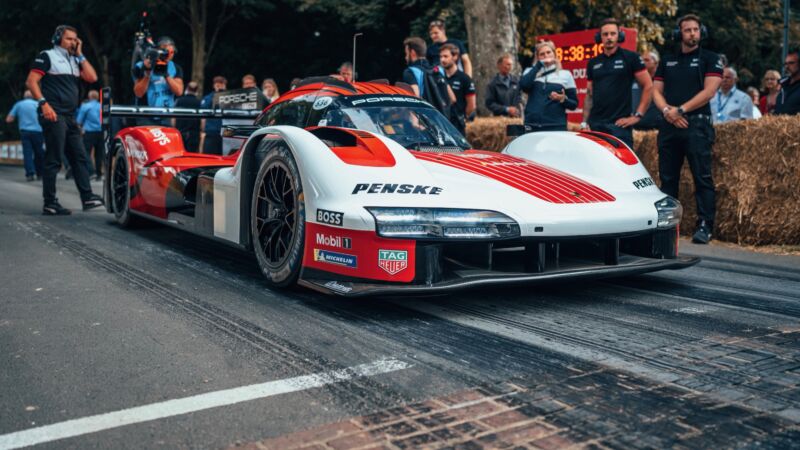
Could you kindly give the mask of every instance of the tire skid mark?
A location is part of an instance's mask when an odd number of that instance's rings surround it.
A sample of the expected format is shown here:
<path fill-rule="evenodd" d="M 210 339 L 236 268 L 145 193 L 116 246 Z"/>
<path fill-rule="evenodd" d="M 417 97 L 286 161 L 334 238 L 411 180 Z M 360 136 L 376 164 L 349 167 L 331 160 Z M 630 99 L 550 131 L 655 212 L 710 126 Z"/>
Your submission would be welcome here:
<path fill-rule="evenodd" d="M 800 273 L 796 270 L 784 266 L 753 262 L 703 255 L 694 255 L 686 252 L 685 255 L 692 256 L 698 256 L 702 258 L 699 266 L 709 266 L 715 268 L 721 268 L 725 271 L 732 271 L 739 273 L 772 278 L 780 278 L 795 281 L 800 281 Z"/>
<path fill-rule="evenodd" d="M 787 298 L 779 302 L 764 303 L 776 299 L 768 295 L 750 293 L 746 290 L 726 287 L 720 285 L 709 287 L 687 286 L 672 280 L 658 279 L 646 276 L 638 278 L 631 278 L 623 280 L 609 280 L 602 283 L 617 289 L 631 290 L 654 295 L 660 295 L 665 294 L 685 298 L 689 300 L 696 300 L 742 308 L 747 310 L 762 311 L 786 317 L 800 318 L 800 299 Z M 713 281 L 705 284 L 714 285 Z"/>
<path fill-rule="evenodd" d="M 302 374 L 345 369 L 346 367 L 308 351 L 279 337 L 263 328 L 242 319 L 208 303 L 188 295 L 173 287 L 166 285 L 161 281 L 149 274 L 105 255 L 81 242 L 39 222 L 21 223 L 17 226 L 70 252 L 75 256 L 102 270 L 122 278 L 127 282 L 157 297 L 167 305 L 181 309 L 214 330 L 239 341 L 264 354 L 279 358 L 282 363 Z M 367 406 L 389 406 L 406 401 L 401 395 L 390 388 L 369 378 L 356 378 L 346 384 L 330 385 L 324 388 L 348 405 Z"/>
<path fill-rule="evenodd" d="M 526 331 L 577 346 L 596 350 L 604 354 L 612 354 L 630 361 L 640 361 L 652 367 L 665 370 L 679 374 L 683 377 L 702 373 L 685 367 L 681 367 L 666 363 L 655 358 L 645 356 L 634 351 L 625 350 L 606 344 L 601 340 L 596 341 L 577 336 L 569 332 L 571 328 L 565 328 L 568 332 L 561 332 L 545 327 L 523 322 L 477 309 L 477 308 L 460 305 L 448 304 L 446 308 L 494 323 Z M 687 343 L 695 341 L 695 339 L 684 339 L 680 343 Z M 655 351 L 655 348 L 646 351 Z"/>

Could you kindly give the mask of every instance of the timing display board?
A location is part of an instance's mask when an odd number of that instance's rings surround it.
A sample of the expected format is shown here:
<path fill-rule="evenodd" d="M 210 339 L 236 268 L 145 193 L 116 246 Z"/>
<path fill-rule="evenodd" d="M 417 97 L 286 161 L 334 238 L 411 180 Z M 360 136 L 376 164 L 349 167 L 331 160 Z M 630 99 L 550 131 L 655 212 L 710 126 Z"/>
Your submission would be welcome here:
<path fill-rule="evenodd" d="M 575 80 L 578 94 L 578 108 L 574 111 L 568 113 L 568 121 L 578 123 L 582 121 L 583 104 L 586 94 L 587 79 L 586 74 L 586 68 L 589 60 L 603 52 L 602 44 L 596 44 L 593 37 L 600 29 L 589 29 L 589 30 L 538 36 L 537 40 L 552 40 L 556 47 L 556 55 L 561 62 L 562 68 L 571 72 Z M 620 47 L 633 51 L 637 51 L 637 29 L 623 27 L 626 37 L 625 41 Z"/>

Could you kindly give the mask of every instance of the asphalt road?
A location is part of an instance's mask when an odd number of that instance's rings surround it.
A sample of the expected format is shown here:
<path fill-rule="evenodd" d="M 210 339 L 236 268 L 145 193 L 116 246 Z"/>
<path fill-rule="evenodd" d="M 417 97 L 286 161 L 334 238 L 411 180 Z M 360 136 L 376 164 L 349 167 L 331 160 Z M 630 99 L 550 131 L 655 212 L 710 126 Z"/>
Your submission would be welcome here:
<path fill-rule="evenodd" d="M 701 264 L 685 271 L 671 271 L 607 281 L 479 291 L 439 297 L 342 300 L 299 289 L 285 291 L 266 288 L 252 255 L 157 224 L 129 231 L 119 228 L 104 211 L 81 212 L 74 185 L 59 178 L 60 200 L 75 213 L 68 217 L 41 216 L 41 183 L 24 181 L 20 167 L 0 167 L 0 449 L 35 443 L 38 448 L 407 448 L 411 447 L 628 448 L 800 448 L 800 259 L 680 242 L 683 253 L 703 256 Z"/>

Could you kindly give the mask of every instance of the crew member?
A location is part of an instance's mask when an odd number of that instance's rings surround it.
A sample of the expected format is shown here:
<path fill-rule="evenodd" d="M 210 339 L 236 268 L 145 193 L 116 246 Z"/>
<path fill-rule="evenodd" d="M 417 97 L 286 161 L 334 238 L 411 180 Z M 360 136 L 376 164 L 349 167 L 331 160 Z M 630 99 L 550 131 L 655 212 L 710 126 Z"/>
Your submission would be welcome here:
<path fill-rule="evenodd" d="M 462 135 L 466 135 L 465 127 L 467 118 L 475 111 L 476 105 L 476 92 L 474 83 L 472 79 L 457 67 L 456 62 L 459 54 L 459 50 L 455 45 L 449 44 L 444 44 L 440 50 L 440 62 L 445 71 L 445 77 L 456 98 L 456 102 L 451 108 L 451 122 L 460 131 Z"/>
<path fill-rule="evenodd" d="M 167 52 L 166 61 L 151 61 L 150 57 L 136 63 L 132 69 L 134 80 L 134 92 L 140 104 L 156 107 L 173 107 L 176 98 L 184 92 L 183 72 L 181 66 L 172 60 L 177 50 L 174 42 L 170 37 L 162 36 L 157 41 L 158 47 Z M 164 69 L 154 70 L 157 64 L 165 65 Z M 160 124 L 160 119 L 153 121 Z"/>
<path fill-rule="evenodd" d="M 587 93 L 584 103 L 582 129 L 591 129 L 615 136 L 633 148 L 633 127 L 642 119 L 650 104 L 652 92 L 652 82 L 641 57 L 636 53 L 620 47 L 620 42 L 624 40 L 624 33 L 616 19 L 610 18 L 603 21 L 595 41 L 603 44 L 603 52 L 589 60 L 587 67 Z M 632 109 L 632 94 L 631 87 L 634 79 L 641 89 L 642 95 L 634 113 L 630 113 Z"/>
<path fill-rule="evenodd" d="M 711 240 L 715 214 L 715 188 L 712 177 L 712 147 L 715 137 L 709 102 L 716 93 L 721 83 L 723 63 L 718 54 L 700 48 L 699 44 L 706 32 L 698 16 L 689 14 L 678 19 L 674 37 L 680 40 L 680 53 L 663 58 L 656 72 L 653 99 L 665 118 L 658 135 L 659 168 L 661 183 L 661 190 L 673 197 L 678 198 L 681 168 L 685 157 L 688 161 L 694 180 L 698 221 L 692 240 L 697 243 L 707 243 Z"/>
<path fill-rule="evenodd" d="M 60 25 L 56 29 L 51 40 L 53 48 L 42 52 L 36 57 L 27 78 L 26 85 L 39 105 L 40 111 L 40 125 L 42 126 L 46 147 L 43 182 L 43 194 L 44 200 L 43 215 L 68 215 L 72 212 L 60 204 L 56 195 L 56 178 L 61 166 L 61 154 L 63 153 L 73 169 L 74 180 L 81 197 L 83 209 L 86 210 L 103 205 L 103 199 L 92 192 L 87 165 L 88 161 L 81 137 L 80 129 L 74 117 L 80 103 L 80 82 L 94 83 L 98 80 L 95 70 L 82 53 L 82 43 L 75 28 L 67 25 Z"/>

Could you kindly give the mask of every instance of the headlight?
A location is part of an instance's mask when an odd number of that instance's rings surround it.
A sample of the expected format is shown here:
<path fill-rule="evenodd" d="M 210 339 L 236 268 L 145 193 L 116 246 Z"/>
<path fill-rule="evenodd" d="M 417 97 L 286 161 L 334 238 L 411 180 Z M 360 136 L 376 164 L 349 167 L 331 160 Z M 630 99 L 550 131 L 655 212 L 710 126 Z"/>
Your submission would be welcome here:
<path fill-rule="evenodd" d="M 655 206 L 658 213 L 657 228 L 664 229 L 675 227 L 680 223 L 682 216 L 682 207 L 680 203 L 677 199 L 668 196 L 655 203 Z"/>
<path fill-rule="evenodd" d="M 517 223 L 506 215 L 492 211 L 455 209 L 369 207 L 365 208 L 375 217 L 377 234 L 383 237 L 420 239 L 432 238 L 473 239 L 506 238 L 516 237 L 520 235 L 520 229 Z"/>

